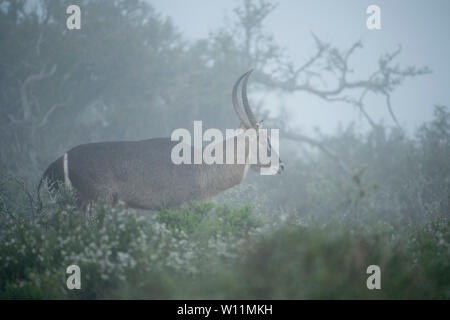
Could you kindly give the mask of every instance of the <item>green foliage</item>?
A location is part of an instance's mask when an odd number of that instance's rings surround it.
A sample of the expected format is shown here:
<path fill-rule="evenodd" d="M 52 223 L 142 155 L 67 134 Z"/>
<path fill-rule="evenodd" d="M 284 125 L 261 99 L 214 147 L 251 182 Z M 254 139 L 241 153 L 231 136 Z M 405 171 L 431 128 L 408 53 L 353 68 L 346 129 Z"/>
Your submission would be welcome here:
<path fill-rule="evenodd" d="M 100 298 L 122 283 L 135 283 L 142 275 L 159 270 L 182 270 L 188 273 L 191 268 L 190 259 L 191 246 L 182 235 L 170 233 L 165 226 L 157 223 L 151 223 L 143 217 L 120 209 L 107 209 L 101 206 L 96 207 L 93 215 L 88 217 L 73 207 L 68 206 L 64 209 L 42 213 L 33 220 L 24 220 L 19 224 L 8 218 L 2 219 L 0 252 L 1 252 L 0 290 L 2 298 Z M 72 264 L 80 265 L 84 285 L 80 291 L 71 292 L 65 288 L 65 269 Z"/>
<path fill-rule="evenodd" d="M 262 221 L 251 214 L 251 208 L 247 206 L 233 209 L 226 205 L 215 205 L 210 202 L 192 202 L 191 206 L 184 206 L 178 210 L 163 209 L 156 214 L 156 221 L 165 224 L 170 228 L 176 230 L 180 230 L 195 237 L 204 237 L 208 238 L 212 236 L 220 234 L 241 237 L 248 234 L 262 226 Z"/>
<path fill-rule="evenodd" d="M 178 290 L 178 277 L 188 279 L 199 272 L 206 261 L 211 267 L 216 260 L 233 256 L 237 245 L 256 232 L 261 222 L 252 215 L 249 206 L 233 209 L 227 206 L 208 203 L 193 203 L 191 207 L 186 206 L 178 210 L 162 210 L 151 216 L 123 208 L 108 208 L 99 204 L 86 212 L 74 206 L 74 195 L 63 189 L 55 197 L 57 201 L 47 202 L 41 214 L 24 214 L 16 210 L 15 203 L 27 195 L 26 189 L 18 192 L 15 184 L 8 180 L 3 183 L 1 199 L 16 199 L 4 203 L 0 213 L 0 298 L 100 298 L 115 294 L 123 294 L 131 287 L 134 291 L 128 293 L 133 296 L 137 290 L 151 289 L 147 297 L 158 298 L 158 294 L 173 296 Z M 80 291 L 67 290 L 65 284 L 65 269 L 72 264 L 80 265 L 84 285 Z M 32 211 L 32 204 L 27 210 Z"/>
<path fill-rule="evenodd" d="M 189 207 L 184 207 L 179 210 L 162 210 L 150 216 L 122 208 L 110 208 L 100 205 L 95 206 L 89 216 L 69 204 L 61 210 L 58 206 L 48 206 L 46 210 L 33 218 L 14 219 L 3 212 L 0 221 L 0 298 L 38 299 L 143 298 L 252 298 L 271 299 L 324 298 L 362 298 L 366 299 L 391 298 L 427 298 L 450 299 L 450 280 L 448 273 L 450 258 L 450 235 L 448 217 L 441 217 L 421 228 L 404 227 L 400 228 L 379 221 L 360 230 L 341 220 L 334 220 L 324 224 L 303 225 L 290 220 L 262 232 L 261 223 L 247 206 L 235 209 L 211 203 L 196 203 Z M 382 290 L 369 291 L 366 287 L 366 267 L 373 264 L 380 265 L 382 272 Z M 67 290 L 65 269 L 72 264 L 80 265 L 82 277 L 82 290 Z"/>
<path fill-rule="evenodd" d="M 318 225 L 305 227 L 292 225 L 281 227 L 258 243 L 255 249 L 251 251 L 239 268 L 236 284 L 239 284 L 235 292 L 238 298 L 248 297 L 266 299 L 391 299 L 444 298 L 448 300 L 450 280 L 444 269 L 449 267 L 448 219 L 445 221 L 447 242 L 429 241 L 431 242 L 412 241 L 414 236 L 398 235 L 398 231 L 386 226 L 376 226 L 367 228 L 363 231 L 351 228 L 347 225 L 340 222 L 333 222 L 323 226 Z M 379 265 L 382 271 L 382 289 L 371 291 L 366 288 L 366 268 L 371 264 Z M 428 237 L 433 237 L 431 230 L 426 232 Z M 422 260 L 428 260 L 427 264 L 421 264 Z"/>

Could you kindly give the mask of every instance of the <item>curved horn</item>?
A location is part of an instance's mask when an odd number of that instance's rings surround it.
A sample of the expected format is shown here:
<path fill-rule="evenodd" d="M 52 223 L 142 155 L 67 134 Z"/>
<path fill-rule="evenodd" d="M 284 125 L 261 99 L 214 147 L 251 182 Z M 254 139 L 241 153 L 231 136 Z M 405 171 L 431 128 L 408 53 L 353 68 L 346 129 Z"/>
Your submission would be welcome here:
<path fill-rule="evenodd" d="M 252 127 L 256 127 L 258 122 L 257 121 L 249 105 L 248 99 L 247 96 L 247 81 L 249 77 L 253 70 L 253 69 L 249 71 L 248 71 L 245 76 L 242 87 L 242 97 L 244 108 L 248 117 L 248 119 Z"/>
<path fill-rule="evenodd" d="M 239 106 L 238 102 L 237 93 L 237 89 L 242 79 L 250 73 L 248 72 L 244 74 L 236 81 L 236 82 L 233 88 L 232 95 L 232 100 L 234 109 L 241 121 L 244 125 L 247 128 L 251 128 L 252 126 L 246 118 L 244 114 L 242 112 Z"/>

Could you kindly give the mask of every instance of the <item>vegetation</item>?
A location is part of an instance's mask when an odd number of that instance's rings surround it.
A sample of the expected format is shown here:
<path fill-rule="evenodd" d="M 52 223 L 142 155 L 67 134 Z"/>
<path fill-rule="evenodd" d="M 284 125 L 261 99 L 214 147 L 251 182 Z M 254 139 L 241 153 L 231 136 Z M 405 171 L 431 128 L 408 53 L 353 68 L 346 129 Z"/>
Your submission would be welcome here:
<path fill-rule="evenodd" d="M 424 226 L 397 226 L 380 221 L 357 228 L 342 219 L 332 219 L 326 223 L 299 223 L 295 216 L 288 216 L 285 222 L 268 225 L 270 218 L 260 219 L 248 207 L 232 209 L 225 205 L 204 203 L 174 211 L 162 210 L 151 217 L 122 208 L 111 209 L 98 205 L 89 218 L 69 204 L 62 206 L 54 205 L 32 219 L 3 214 L 0 224 L 0 298 L 6 299 L 127 298 L 201 298 L 318 299 L 323 298 L 378 299 L 382 298 L 409 299 L 450 299 L 450 278 L 448 274 L 450 258 L 449 244 L 450 238 L 448 217 L 439 217 Z M 373 264 L 379 265 L 382 271 L 382 290 L 368 290 L 366 286 L 366 267 Z M 67 290 L 65 269 L 73 263 L 81 267 L 82 290 Z"/>

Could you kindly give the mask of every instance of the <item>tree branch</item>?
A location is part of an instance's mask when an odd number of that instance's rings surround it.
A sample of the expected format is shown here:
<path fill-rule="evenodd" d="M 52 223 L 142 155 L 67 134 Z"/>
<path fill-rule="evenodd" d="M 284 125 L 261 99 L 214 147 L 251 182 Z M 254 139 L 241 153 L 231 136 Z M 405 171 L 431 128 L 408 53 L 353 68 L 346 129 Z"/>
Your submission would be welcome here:
<path fill-rule="evenodd" d="M 357 41 L 348 49 L 342 53 L 336 48 L 324 43 L 313 34 L 316 45 L 316 53 L 301 66 L 297 69 L 290 63 L 285 65 L 282 78 L 287 80 L 280 80 L 271 75 L 259 73 L 258 78 L 260 82 L 272 88 L 276 88 L 292 92 L 301 91 L 312 94 L 328 102 L 344 102 L 356 106 L 362 113 L 372 127 L 376 127 L 375 123 L 364 109 L 364 100 L 368 93 L 384 95 L 386 103 L 386 107 L 390 116 L 396 125 L 400 126 L 391 104 L 391 93 L 406 79 L 432 72 L 427 67 L 417 68 L 409 66 L 404 68 L 392 65 L 395 59 L 401 52 L 400 46 L 394 51 L 381 56 L 378 62 L 378 68 L 365 78 L 350 81 L 347 77 L 348 73 L 352 71 L 350 60 L 356 50 L 363 47 L 361 41 Z M 313 85 L 312 81 L 315 76 L 321 78 L 324 70 L 333 76 L 336 85 L 330 88 L 325 85 Z M 352 91 L 362 91 L 358 98 L 353 98 Z"/>

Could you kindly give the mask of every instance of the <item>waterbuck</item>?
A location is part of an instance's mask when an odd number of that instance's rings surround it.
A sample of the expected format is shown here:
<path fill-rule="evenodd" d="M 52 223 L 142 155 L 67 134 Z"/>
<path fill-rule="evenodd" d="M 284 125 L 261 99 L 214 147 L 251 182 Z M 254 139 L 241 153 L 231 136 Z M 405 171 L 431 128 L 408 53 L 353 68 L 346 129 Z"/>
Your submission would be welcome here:
<path fill-rule="evenodd" d="M 174 164 L 171 158 L 171 150 L 179 142 L 173 141 L 169 138 L 154 138 L 141 141 L 123 141 L 92 143 L 80 145 L 68 151 L 49 165 L 42 177 L 38 187 L 38 199 L 42 210 L 42 204 L 39 195 L 42 182 L 46 181 L 48 186 L 57 186 L 62 183 L 67 187 L 73 189 L 81 206 L 86 205 L 93 201 L 100 201 L 110 205 L 115 205 L 120 201 L 129 207 L 141 209 L 153 210 L 163 207 L 174 208 L 194 200 L 205 200 L 242 182 L 249 167 L 253 169 L 259 169 L 267 165 L 260 162 L 250 165 L 247 160 L 244 164 Z M 247 95 L 247 82 L 251 70 L 241 76 L 234 85 L 232 92 L 232 103 L 240 121 L 241 134 L 245 134 L 248 129 L 257 129 L 259 125 L 249 106 Z M 260 137 L 259 130 L 255 130 L 258 148 L 265 148 L 264 151 L 274 154 L 268 137 Z M 243 113 L 238 103 L 237 90 L 242 80 L 242 101 L 247 117 Z M 283 165 L 276 154 L 277 160 L 276 173 L 283 171 Z M 245 150 L 245 160 L 250 157 L 250 149 L 246 143 Z M 225 142 L 222 155 L 226 158 Z M 229 139 L 238 140 L 239 134 Z M 191 150 L 194 155 L 194 146 L 188 145 Z"/>

